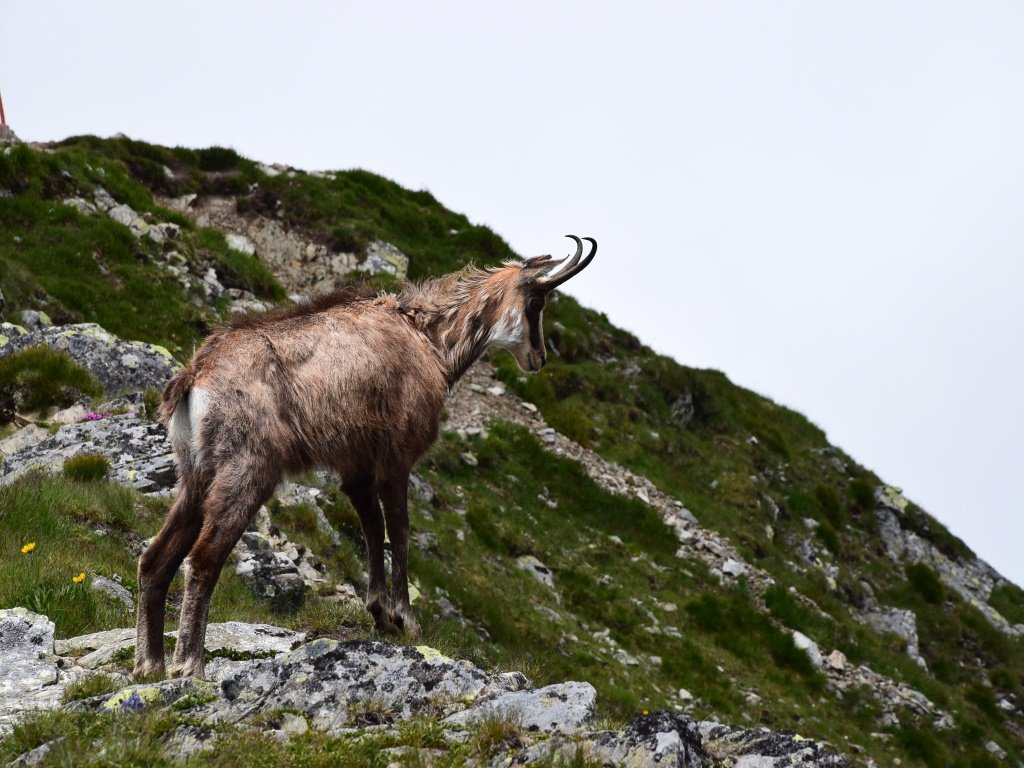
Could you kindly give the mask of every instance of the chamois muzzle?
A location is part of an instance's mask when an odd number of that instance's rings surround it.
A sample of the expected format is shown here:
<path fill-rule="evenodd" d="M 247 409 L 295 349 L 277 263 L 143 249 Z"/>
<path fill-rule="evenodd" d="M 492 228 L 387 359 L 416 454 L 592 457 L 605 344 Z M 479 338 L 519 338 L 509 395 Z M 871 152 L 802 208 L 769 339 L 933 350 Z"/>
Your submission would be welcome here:
<path fill-rule="evenodd" d="M 546 291 L 552 290 L 583 270 L 592 260 L 597 250 L 597 242 L 592 238 L 588 237 L 580 238 L 574 235 L 565 235 L 577 243 L 576 252 L 570 258 L 569 262 L 556 273 L 537 280 L 535 284 Z M 584 246 L 582 240 L 588 241 L 592 247 L 586 257 L 581 260 Z M 565 261 L 564 257 L 552 266 L 556 266 Z"/>

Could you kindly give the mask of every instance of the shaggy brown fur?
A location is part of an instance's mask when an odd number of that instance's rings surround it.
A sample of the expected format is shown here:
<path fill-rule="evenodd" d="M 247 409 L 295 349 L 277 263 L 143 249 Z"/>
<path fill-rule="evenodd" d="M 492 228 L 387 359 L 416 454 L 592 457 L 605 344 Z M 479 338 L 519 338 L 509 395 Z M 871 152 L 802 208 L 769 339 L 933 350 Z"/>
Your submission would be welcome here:
<path fill-rule="evenodd" d="M 321 465 L 336 471 L 360 518 L 369 556 L 368 608 L 378 629 L 419 633 L 409 602 L 407 485 L 412 466 L 436 439 L 442 408 L 450 388 L 489 344 L 509 349 L 523 370 L 538 371 L 546 360 L 541 322 L 545 294 L 588 264 L 593 252 L 580 264 L 581 242 L 572 261 L 554 277 L 547 274 L 557 263 L 544 256 L 490 270 L 469 269 L 393 294 L 370 295 L 363 289 L 346 289 L 285 310 L 242 317 L 212 334 L 165 390 L 159 417 L 168 426 L 179 467 L 179 492 L 163 527 L 140 558 L 135 674 L 146 675 L 163 672 L 164 605 L 170 581 L 188 555 L 188 565 L 172 674 L 202 676 L 204 642 L 210 598 L 226 558 L 261 504 L 270 497 L 283 474 Z M 383 558 L 385 529 L 392 545 L 392 587 L 387 591 Z"/>

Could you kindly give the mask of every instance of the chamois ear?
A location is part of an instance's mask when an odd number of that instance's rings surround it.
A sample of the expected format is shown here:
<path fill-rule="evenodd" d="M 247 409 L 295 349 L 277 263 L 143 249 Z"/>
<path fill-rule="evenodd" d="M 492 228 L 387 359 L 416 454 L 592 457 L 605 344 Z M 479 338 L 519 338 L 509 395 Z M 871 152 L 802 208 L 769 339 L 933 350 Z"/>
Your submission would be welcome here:
<path fill-rule="evenodd" d="M 597 243 L 593 238 L 587 237 L 581 239 L 574 235 L 565 236 L 575 241 L 577 246 L 576 250 L 566 265 L 556 272 L 552 272 L 552 268 L 557 267 L 567 260 L 564 258 L 544 265 L 546 268 L 544 274 L 533 280 L 534 285 L 546 291 L 552 290 L 583 270 L 592 260 L 597 251 Z M 591 245 L 591 249 L 587 256 L 581 260 L 583 249 L 583 240 L 587 240 Z"/>

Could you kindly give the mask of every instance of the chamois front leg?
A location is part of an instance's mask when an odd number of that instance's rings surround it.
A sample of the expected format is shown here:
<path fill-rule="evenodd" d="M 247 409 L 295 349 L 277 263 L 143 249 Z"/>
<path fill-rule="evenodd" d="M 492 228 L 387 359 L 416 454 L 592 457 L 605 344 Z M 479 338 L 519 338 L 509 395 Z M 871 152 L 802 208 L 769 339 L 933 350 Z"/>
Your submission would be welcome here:
<path fill-rule="evenodd" d="M 366 608 L 373 618 L 377 630 L 383 632 L 394 632 L 395 628 L 390 619 L 390 599 L 387 591 L 384 566 L 384 520 L 372 479 L 363 477 L 344 483 L 342 487 L 358 513 L 366 545 L 369 575 L 369 584 L 366 602 Z"/>
<path fill-rule="evenodd" d="M 381 499 L 383 503 L 388 535 L 391 543 L 392 567 L 391 608 L 390 621 L 399 629 L 414 637 L 420 636 L 420 628 L 410 604 L 408 584 L 408 548 L 409 528 L 407 496 L 409 474 L 405 471 L 385 480 L 381 485 Z"/>

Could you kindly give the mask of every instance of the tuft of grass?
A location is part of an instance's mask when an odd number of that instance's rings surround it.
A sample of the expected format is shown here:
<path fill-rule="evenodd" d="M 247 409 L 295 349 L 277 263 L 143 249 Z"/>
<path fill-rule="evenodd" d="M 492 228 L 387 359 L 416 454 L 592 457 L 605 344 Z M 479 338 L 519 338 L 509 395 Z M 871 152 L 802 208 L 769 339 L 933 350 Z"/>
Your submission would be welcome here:
<path fill-rule="evenodd" d="M 84 453 L 67 458 L 63 464 L 63 473 L 68 479 L 84 482 L 90 482 L 104 479 L 109 472 L 110 464 L 107 458 L 99 454 Z"/>
<path fill-rule="evenodd" d="M 21 350 L 0 360 L 0 412 L 5 394 L 20 411 L 37 411 L 53 406 L 67 407 L 83 396 L 99 397 L 104 393 L 101 384 L 89 371 L 75 363 L 68 354 L 45 345 L 39 345 Z"/>
<path fill-rule="evenodd" d="M 389 724 L 395 721 L 397 714 L 390 705 L 382 699 L 375 697 L 369 697 L 349 704 L 346 714 L 348 723 L 355 726 L 373 726 Z"/>
<path fill-rule="evenodd" d="M 469 741 L 472 745 L 474 753 L 484 757 L 491 757 L 498 754 L 521 750 L 526 745 L 524 729 L 519 718 L 513 713 L 488 715 L 473 723 Z"/>
<path fill-rule="evenodd" d="M 934 570 L 924 563 L 913 563 L 905 566 L 905 573 L 910 583 L 915 590 L 926 602 L 937 605 L 943 602 L 945 594 L 945 589 L 941 580 Z"/>
<path fill-rule="evenodd" d="M 64 703 L 89 698 L 116 691 L 125 685 L 108 675 L 100 673 L 88 676 L 68 686 L 65 691 L 62 699 Z"/>

